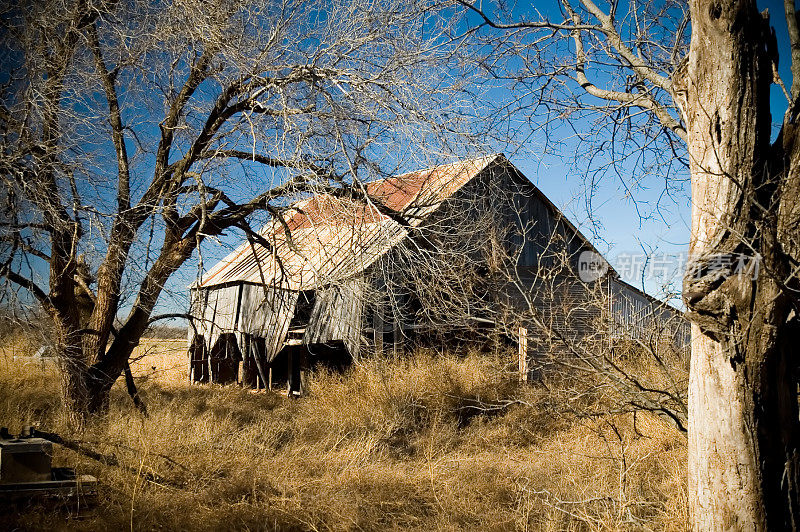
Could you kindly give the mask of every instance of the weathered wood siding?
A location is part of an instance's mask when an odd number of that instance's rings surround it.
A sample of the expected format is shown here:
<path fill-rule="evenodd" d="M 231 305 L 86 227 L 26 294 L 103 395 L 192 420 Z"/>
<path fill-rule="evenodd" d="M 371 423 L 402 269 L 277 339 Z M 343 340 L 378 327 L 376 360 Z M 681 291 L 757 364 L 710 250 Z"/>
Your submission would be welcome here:
<path fill-rule="evenodd" d="M 323 343 L 339 340 L 343 341 L 351 355 L 357 359 L 360 353 L 361 345 L 364 340 L 362 334 L 366 292 L 366 282 L 360 278 L 345 281 L 318 291 L 310 319 L 303 337 L 303 343 L 307 344 L 316 343 Z"/>
<path fill-rule="evenodd" d="M 610 313 L 613 326 L 613 335 L 627 335 L 633 338 L 642 338 L 650 314 L 654 311 L 651 301 L 639 293 L 632 290 L 625 284 L 616 280 L 610 280 Z"/>
<path fill-rule="evenodd" d="M 492 164 L 483 173 L 456 192 L 425 225 L 444 225 L 455 222 L 465 224 L 491 215 L 497 228 L 514 228 L 506 236 L 507 240 L 502 243 L 519 254 L 518 263 L 519 268 L 548 268 L 565 266 L 565 259 L 573 269 L 577 264 L 577 258 L 580 252 L 589 248 L 584 239 L 550 200 L 545 197 L 539 190 L 514 168 L 501 164 Z"/>
<path fill-rule="evenodd" d="M 240 307 L 240 317 L 237 329 L 238 333 L 264 338 L 266 342 L 264 355 L 267 363 L 271 362 L 282 348 L 298 301 L 299 292 L 258 285 L 244 284 Z"/>
<path fill-rule="evenodd" d="M 241 289 L 240 284 L 207 290 L 193 290 L 192 316 L 197 330 L 197 334 L 202 335 L 206 345 L 207 350 L 211 350 L 221 334 L 234 331 L 236 327 L 236 322 L 238 315 L 238 300 Z"/>
<path fill-rule="evenodd" d="M 662 340 L 671 339 L 677 347 L 688 346 L 690 332 L 687 320 L 683 316 L 681 312 L 661 302 L 649 297 L 620 280 L 611 278 L 610 282 L 609 299 L 611 326 L 611 334 L 615 337 L 627 337 L 644 340 L 651 339 L 658 335 Z"/>
<path fill-rule="evenodd" d="M 213 349 L 221 334 L 232 333 L 236 336 L 238 347 L 242 350 L 246 344 L 244 334 L 266 338 L 266 361 L 270 362 L 283 345 L 298 297 L 297 292 L 242 283 L 219 288 L 192 290 L 191 313 L 195 327 L 190 327 L 190 346 L 195 334 L 202 335 L 208 352 Z"/>

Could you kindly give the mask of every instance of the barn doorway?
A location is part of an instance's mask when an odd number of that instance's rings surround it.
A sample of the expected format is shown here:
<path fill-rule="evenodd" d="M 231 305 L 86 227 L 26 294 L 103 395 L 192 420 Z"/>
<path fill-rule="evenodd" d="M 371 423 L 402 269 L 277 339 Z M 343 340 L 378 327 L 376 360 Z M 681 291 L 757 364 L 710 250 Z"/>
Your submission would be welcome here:
<path fill-rule="evenodd" d="M 231 333 L 225 333 L 220 335 L 209 354 L 210 378 L 212 382 L 219 384 L 228 384 L 237 381 L 239 364 L 242 359 L 242 355 L 235 334 Z"/>
<path fill-rule="evenodd" d="M 285 345 L 274 359 L 270 365 L 273 388 L 285 387 L 290 395 L 298 395 L 302 393 L 307 372 L 322 368 L 339 372 L 344 371 L 352 365 L 353 358 L 343 341 L 334 341 L 326 343 L 303 344 L 299 343 Z"/>
<path fill-rule="evenodd" d="M 189 377 L 190 383 L 198 382 L 199 383 L 209 383 L 209 368 L 204 336 L 200 335 L 195 335 L 192 340 L 189 350 Z"/>

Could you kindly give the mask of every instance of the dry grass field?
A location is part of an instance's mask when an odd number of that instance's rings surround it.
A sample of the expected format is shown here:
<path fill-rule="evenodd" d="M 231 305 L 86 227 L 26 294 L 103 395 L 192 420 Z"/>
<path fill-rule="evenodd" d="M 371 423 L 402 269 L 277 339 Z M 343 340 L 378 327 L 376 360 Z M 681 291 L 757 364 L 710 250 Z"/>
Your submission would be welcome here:
<path fill-rule="evenodd" d="M 22 505 L 0 514 L 1 530 L 500 530 L 682 530 L 686 527 L 685 438 L 648 414 L 585 417 L 561 412 L 552 399 L 553 388 L 520 386 L 501 371 L 499 361 L 485 356 L 453 357 L 421 353 L 410 359 L 369 361 L 344 375 L 314 374 L 306 397 L 292 401 L 277 393 L 254 393 L 231 386 L 188 386 L 181 341 L 149 340 L 139 348 L 144 357 L 132 366 L 150 414 L 146 419 L 134 408 L 120 383 L 115 388 L 109 417 L 75 433 L 68 428 L 61 410 L 55 365 L 19 356 L 22 348 L 7 346 L 0 354 L 0 424 L 17 431 L 22 423 L 35 423 L 118 461 L 116 466 L 106 465 L 58 446 L 53 461 L 99 477 L 98 501 L 91 507 Z"/>
<path fill-rule="evenodd" d="M 134 352 L 131 364 L 131 372 L 137 380 L 153 380 L 164 386 L 171 385 L 179 386 L 188 384 L 186 348 L 186 338 L 168 339 L 144 338 Z"/>

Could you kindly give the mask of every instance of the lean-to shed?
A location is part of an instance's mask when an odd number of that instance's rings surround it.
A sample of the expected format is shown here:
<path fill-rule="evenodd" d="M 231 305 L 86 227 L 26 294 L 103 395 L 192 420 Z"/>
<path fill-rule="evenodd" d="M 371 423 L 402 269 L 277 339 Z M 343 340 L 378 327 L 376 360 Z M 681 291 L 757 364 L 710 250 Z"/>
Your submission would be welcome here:
<path fill-rule="evenodd" d="M 275 380 L 289 380 L 290 389 L 299 389 L 298 369 L 312 357 L 338 364 L 427 330 L 451 326 L 464 328 L 471 324 L 498 328 L 503 316 L 514 315 L 515 308 L 535 305 L 556 332 L 584 336 L 600 313 L 617 313 L 616 323 L 644 327 L 639 315 L 658 306 L 670 316 L 677 312 L 619 280 L 613 269 L 591 287 L 578 281 L 576 276 L 542 275 L 542 271 L 577 271 L 577 258 L 583 251 L 597 252 L 592 245 L 560 211 L 502 155 L 492 155 L 367 183 L 368 201 L 322 194 L 295 202 L 280 221 L 274 220 L 250 237 L 191 286 L 190 380 L 224 382 L 238 380 L 256 386 L 268 386 Z M 591 291 L 611 298 L 600 306 L 582 305 Z M 513 263 L 513 275 L 498 275 L 504 266 Z"/>

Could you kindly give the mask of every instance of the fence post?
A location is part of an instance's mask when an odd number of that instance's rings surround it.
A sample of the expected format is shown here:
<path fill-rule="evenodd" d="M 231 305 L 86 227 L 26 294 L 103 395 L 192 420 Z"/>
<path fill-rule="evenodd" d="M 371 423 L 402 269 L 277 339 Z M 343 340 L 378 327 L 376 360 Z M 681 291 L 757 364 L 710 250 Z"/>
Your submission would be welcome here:
<path fill-rule="evenodd" d="M 528 382 L 528 366 L 527 345 L 528 341 L 527 334 L 527 329 L 524 327 L 519 327 L 518 354 L 519 378 L 520 383 Z"/>

